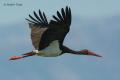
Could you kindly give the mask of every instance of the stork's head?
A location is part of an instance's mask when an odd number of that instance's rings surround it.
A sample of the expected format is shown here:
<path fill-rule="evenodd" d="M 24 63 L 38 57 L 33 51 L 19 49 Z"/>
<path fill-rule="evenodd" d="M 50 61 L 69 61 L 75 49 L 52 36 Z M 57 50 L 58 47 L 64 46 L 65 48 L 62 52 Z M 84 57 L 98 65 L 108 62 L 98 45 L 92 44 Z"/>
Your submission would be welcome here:
<path fill-rule="evenodd" d="M 83 55 L 87 55 L 99 57 L 103 57 L 102 56 L 90 51 L 86 49 L 79 51 L 78 52 Z"/>

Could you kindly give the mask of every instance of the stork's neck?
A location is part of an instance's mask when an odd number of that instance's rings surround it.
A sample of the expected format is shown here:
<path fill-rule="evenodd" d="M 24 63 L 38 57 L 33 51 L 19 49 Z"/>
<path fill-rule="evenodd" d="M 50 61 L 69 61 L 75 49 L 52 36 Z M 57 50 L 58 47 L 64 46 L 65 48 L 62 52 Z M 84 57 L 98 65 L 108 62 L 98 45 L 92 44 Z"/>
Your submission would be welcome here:
<path fill-rule="evenodd" d="M 65 46 L 63 46 L 63 53 L 68 53 L 79 54 L 83 54 L 79 52 L 71 49 Z"/>
<path fill-rule="evenodd" d="M 90 51 L 86 49 L 79 51 L 75 51 L 71 49 L 67 48 L 69 47 L 63 46 L 63 53 L 69 53 L 81 55 L 89 55 L 98 57 L 102 57 L 102 56 Z"/>

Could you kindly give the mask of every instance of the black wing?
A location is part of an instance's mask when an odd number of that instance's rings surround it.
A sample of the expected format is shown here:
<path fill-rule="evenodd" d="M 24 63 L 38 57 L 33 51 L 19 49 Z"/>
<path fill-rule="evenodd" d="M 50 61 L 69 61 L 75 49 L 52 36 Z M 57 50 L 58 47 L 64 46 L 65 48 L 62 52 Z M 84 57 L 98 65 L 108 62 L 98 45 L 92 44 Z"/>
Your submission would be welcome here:
<path fill-rule="evenodd" d="M 27 19 L 25 20 L 29 21 L 29 26 L 31 29 L 31 37 L 32 43 L 36 50 L 37 49 L 39 48 L 39 43 L 41 39 L 43 33 L 47 30 L 48 26 L 48 22 L 44 13 L 43 11 L 43 15 L 39 9 L 39 15 L 37 15 L 35 11 L 33 12 L 35 17 L 35 18 L 30 15 L 29 16 L 31 20 Z"/>
<path fill-rule="evenodd" d="M 69 32 L 71 21 L 71 9 L 67 7 L 64 9 L 62 7 L 61 12 L 61 14 L 58 10 L 57 13 L 57 17 L 55 16 L 53 16 L 54 20 L 51 20 L 49 24 L 49 28 L 44 32 L 41 38 L 41 40 L 39 44 L 39 50 L 43 49 L 49 45 L 52 41 L 57 40 L 59 41 L 60 45 L 62 45 L 65 37 L 68 32 Z"/>
<path fill-rule="evenodd" d="M 31 20 L 27 19 L 25 20 L 29 21 L 29 23 L 39 26 L 44 27 L 44 26 L 48 26 L 48 22 L 44 12 L 43 11 L 43 15 L 39 9 L 39 17 L 34 10 L 34 13 L 33 11 L 35 18 L 30 15 L 29 16 Z"/>

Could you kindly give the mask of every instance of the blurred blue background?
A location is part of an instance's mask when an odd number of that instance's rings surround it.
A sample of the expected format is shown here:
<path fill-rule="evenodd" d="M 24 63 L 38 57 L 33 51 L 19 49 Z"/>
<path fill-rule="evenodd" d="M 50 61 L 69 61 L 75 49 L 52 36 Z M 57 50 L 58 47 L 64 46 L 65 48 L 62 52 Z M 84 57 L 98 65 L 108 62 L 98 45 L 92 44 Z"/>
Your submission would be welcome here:
<path fill-rule="evenodd" d="M 120 62 L 119 64 L 120 58 L 120 12 L 120 0 L 1 0 L 0 3 L 0 79 L 5 80 L 120 80 Z M 61 9 L 62 8 L 66 7 L 66 5 L 70 6 L 72 11 L 72 21 L 71 30 L 67 36 L 65 40 L 64 44 L 75 50 L 89 49 L 103 56 L 102 58 L 98 58 L 89 56 L 79 56 L 68 54 L 67 53 L 61 56 L 52 58 L 39 57 L 35 56 L 19 60 L 13 61 L 9 61 L 9 58 L 14 55 L 20 55 L 24 53 L 28 52 L 34 49 L 31 42 L 30 37 L 30 30 L 27 22 L 24 18 L 28 18 L 28 14 L 33 14 L 33 10 L 37 11 L 40 9 L 46 13 L 48 20 L 52 19 L 52 15 L 56 15 L 56 11 Z M 23 5 L 21 6 L 5 6 L 3 5 L 7 3 L 18 3 Z"/>

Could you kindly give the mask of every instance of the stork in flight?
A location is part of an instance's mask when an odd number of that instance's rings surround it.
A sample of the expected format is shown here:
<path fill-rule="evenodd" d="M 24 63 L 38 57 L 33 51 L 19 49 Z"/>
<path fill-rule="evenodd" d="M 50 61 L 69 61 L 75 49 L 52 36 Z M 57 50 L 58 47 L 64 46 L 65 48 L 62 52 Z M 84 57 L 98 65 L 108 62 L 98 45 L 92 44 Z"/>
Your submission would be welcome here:
<path fill-rule="evenodd" d="M 24 54 L 21 56 L 13 56 L 9 59 L 11 60 L 15 60 L 23 58 L 30 56 L 38 55 L 39 56 L 50 57 L 54 57 L 59 56 L 65 53 L 69 53 L 79 55 L 90 55 L 98 57 L 102 57 L 100 55 L 96 54 L 95 53 L 90 51 L 86 49 L 79 51 L 75 51 L 67 47 L 63 44 L 65 37 L 69 31 L 70 30 L 71 20 L 72 19 L 71 16 L 71 10 L 67 5 L 66 8 L 62 8 L 61 11 L 57 11 L 57 16 L 54 16 L 53 14 L 53 20 L 50 20 L 50 22 L 48 22 L 46 16 L 44 12 L 42 13 L 39 9 L 39 14 L 37 14 L 34 10 L 33 14 L 34 12 L 34 17 L 33 17 L 30 15 L 29 14 L 30 19 L 25 19 L 29 22 L 29 26 L 31 30 L 31 37 L 32 43 L 35 49 L 35 50 L 32 51 Z"/>

